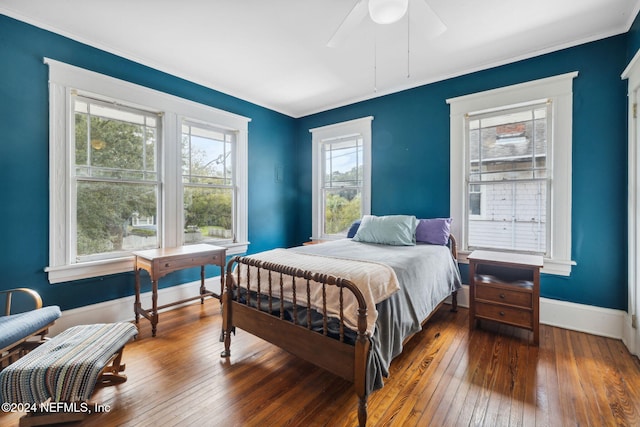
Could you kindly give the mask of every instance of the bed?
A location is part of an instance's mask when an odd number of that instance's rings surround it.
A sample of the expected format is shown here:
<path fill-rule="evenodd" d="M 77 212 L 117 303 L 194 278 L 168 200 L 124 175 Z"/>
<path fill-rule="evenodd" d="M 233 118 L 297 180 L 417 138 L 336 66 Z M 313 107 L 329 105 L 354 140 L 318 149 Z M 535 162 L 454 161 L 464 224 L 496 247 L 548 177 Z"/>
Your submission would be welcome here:
<path fill-rule="evenodd" d="M 222 357 L 230 357 L 231 336 L 237 327 L 276 345 L 291 353 L 352 382 L 358 397 L 358 418 L 360 426 L 366 426 L 368 394 L 382 387 L 392 359 L 400 354 L 405 343 L 450 296 L 453 311 L 457 308 L 457 290 L 462 286 L 456 260 L 455 238 L 447 233 L 445 245 L 415 242 L 415 225 L 412 245 L 385 244 L 354 238 L 341 239 L 313 245 L 267 251 L 248 256 L 233 258 L 227 263 L 225 292 L 223 296 L 223 330 L 220 338 L 225 342 Z"/>

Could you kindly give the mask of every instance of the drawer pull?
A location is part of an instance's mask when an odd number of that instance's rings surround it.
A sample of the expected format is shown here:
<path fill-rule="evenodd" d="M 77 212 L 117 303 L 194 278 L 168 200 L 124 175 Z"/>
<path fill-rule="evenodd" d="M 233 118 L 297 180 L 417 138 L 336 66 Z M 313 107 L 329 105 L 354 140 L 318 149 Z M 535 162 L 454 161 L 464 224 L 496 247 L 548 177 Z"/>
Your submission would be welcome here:
<path fill-rule="evenodd" d="M 169 267 L 170 265 L 170 263 L 165 263 L 165 267 Z"/>
<path fill-rule="evenodd" d="M 500 311 L 499 314 L 501 316 L 505 316 L 505 312 L 504 311 Z"/>
<path fill-rule="evenodd" d="M 501 299 L 505 299 L 506 297 L 504 293 L 500 293 L 502 294 L 499 294 L 499 296 Z"/>

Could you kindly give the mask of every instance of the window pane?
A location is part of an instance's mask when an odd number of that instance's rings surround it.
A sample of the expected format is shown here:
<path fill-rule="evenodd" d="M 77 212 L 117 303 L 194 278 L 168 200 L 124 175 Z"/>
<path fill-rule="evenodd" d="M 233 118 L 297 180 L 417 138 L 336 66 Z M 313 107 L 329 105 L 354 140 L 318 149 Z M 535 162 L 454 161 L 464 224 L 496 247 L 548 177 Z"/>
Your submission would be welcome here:
<path fill-rule="evenodd" d="M 492 248 L 544 253 L 546 252 L 547 194 L 547 182 L 543 180 L 528 182 L 491 183 L 473 186 L 482 187 L 483 211 L 478 217 L 474 216 L 469 216 L 469 248 Z M 470 210 L 475 209 L 474 205 L 470 203 Z M 470 193 L 471 196 L 478 193 Z"/>
<path fill-rule="evenodd" d="M 324 188 L 350 186 L 361 186 L 363 174 L 363 151 L 362 138 L 353 138 L 339 142 L 332 142 L 323 144 L 324 158 Z"/>
<path fill-rule="evenodd" d="M 482 186 L 474 184 L 471 184 L 469 190 L 469 215 L 482 215 L 482 204 L 481 206 L 482 198 L 482 189 L 481 191 Z"/>
<path fill-rule="evenodd" d="M 324 207 L 323 228 L 323 234 L 346 236 L 351 223 L 362 216 L 362 207 L 361 198 L 363 182 L 363 140 L 359 135 L 325 142 L 322 146 L 323 154 L 323 181 L 322 202 Z"/>
<path fill-rule="evenodd" d="M 234 135 L 220 130 L 215 130 L 186 123 L 183 127 L 182 145 L 183 161 L 183 182 L 217 185 L 232 185 L 233 181 L 232 155 Z"/>
<path fill-rule="evenodd" d="M 549 107 L 545 100 L 535 104 L 472 115 L 467 121 L 469 153 L 467 197 L 468 219 L 468 248 L 489 248 L 542 253 L 546 253 L 548 199 L 547 146 L 547 111 Z"/>
<path fill-rule="evenodd" d="M 129 184 L 110 182 L 78 181 L 77 186 L 77 255 L 79 259 L 91 255 L 102 254 L 107 256 L 111 253 L 158 247 L 157 228 L 157 186 L 150 184 Z"/>
<path fill-rule="evenodd" d="M 235 134 L 212 126 L 184 121 L 182 127 L 182 168 L 184 191 L 184 243 L 227 241 L 235 239 L 233 217 L 234 219 L 235 189 L 233 165 Z"/>
<path fill-rule="evenodd" d="M 547 122 L 546 113 L 547 107 L 546 103 L 534 106 L 506 111 L 484 114 L 480 118 L 469 121 L 469 146 L 471 181 L 498 181 L 506 179 L 526 179 L 537 178 L 546 176 L 544 169 L 546 164 L 547 140 L 546 134 Z"/>
<path fill-rule="evenodd" d="M 361 217 L 361 190 L 357 188 L 329 189 L 324 191 L 324 225 L 323 223 L 324 234 L 333 235 L 342 235 L 346 236 L 350 226 L 353 222 Z"/>
<path fill-rule="evenodd" d="M 148 121 L 144 112 L 137 113 L 104 106 L 76 99 L 75 104 L 75 143 L 76 175 L 86 177 L 132 180 L 148 180 L 155 181 L 157 177 L 157 158 L 158 122 L 154 119 Z"/>
<path fill-rule="evenodd" d="M 148 112 L 131 108 L 109 105 L 97 100 L 79 96 L 73 97 L 75 116 L 75 160 L 76 196 L 75 202 L 76 220 L 76 252 L 77 262 L 118 256 L 120 252 L 159 247 L 159 240 L 157 235 L 158 213 L 158 185 L 157 144 L 160 122 Z"/>
<path fill-rule="evenodd" d="M 184 244 L 210 241 L 231 240 L 233 236 L 233 218 L 232 214 L 233 208 L 233 189 L 204 187 L 184 186 L 184 216 L 185 220 L 184 239 Z"/>

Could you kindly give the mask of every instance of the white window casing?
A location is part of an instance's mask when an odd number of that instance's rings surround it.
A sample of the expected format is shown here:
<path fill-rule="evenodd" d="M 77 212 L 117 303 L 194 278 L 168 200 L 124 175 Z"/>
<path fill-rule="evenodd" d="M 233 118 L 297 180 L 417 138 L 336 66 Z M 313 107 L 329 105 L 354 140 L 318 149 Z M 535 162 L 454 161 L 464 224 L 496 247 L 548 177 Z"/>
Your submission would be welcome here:
<path fill-rule="evenodd" d="M 308 130 L 312 135 L 312 240 L 320 240 L 332 237 L 323 234 L 323 209 L 321 197 L 322 175 L 322 146 L 323 142 L 329 141 L 355 135 L 361 136 L 363 141 L 363 174 L 362 197 L 362 215 L 370 214 L 371 210 L 371 143 L 372 137 L 371 124 L 373 116 L 361 118 L 316 128 Z"/>
<path fill-rule="evenodd" d="M 44 61 L 49 67 L 50 172 L 50 201 L 49 264 L 46 269 L 50 284 L 125 272 L 133 270 L 133 257 L 129 256 L 78 263 L 73 256 L 71 235 L 76 232 L 71 213 L 74 209 L 74 203 L 71 173 L 74 163 L 74 152 L 69 145 L 72 140 L 70 133 L 74 131 L 74 117 L 71 97 L 76 91 L 86 95 L 93 95 L 101 99 L 122 102 L 132 107 L 162 112 L 162 134 L 159 157 L 161 180 L 159 196 L 162 222 L 159 226 L 159 238 L 161 247 L 174 247 L 182 244 L 183 235 L 181 167 L 181 124 L 183 119 L 197 120 L 237 132 L 236 160 L 235 167 L 237 191 L 237 208 L 235 212 L 236 238 L 234 243 L 226 244 L 228 255 L 246 252 L 248 245 L 248 126 L 251 119 L 118 79 L 50 59 L 45 57 Z"/>
<path fill-rule="evenodd" d="M 574 72 L 445 100 L 450 106 L 450 129 L 451 145 L 450 186 L 451 190 L 450 205 L 450 214 L 453 219 L 452 232 L 459 240 L 459 261 L 465 262 L 469 251 L 465 228 L 467 205 L 465 174 L 468 151 L 465 146 L 465 115 L 482 111 L 498 110 L 507 106 L 514 106 L 545 98 L 551 100 L 553 118 L 553 126 L 549 133 L 552 164 L 547 165 L 552 174 L 551 198 L 551 217 L 548 225 L 550 238 L 548 253 L 544 261 L 543 273 L 569 276 L 575 262 L 571 260 L 571 212 L 572 122 L 573 80 L 579 73 Z"/>

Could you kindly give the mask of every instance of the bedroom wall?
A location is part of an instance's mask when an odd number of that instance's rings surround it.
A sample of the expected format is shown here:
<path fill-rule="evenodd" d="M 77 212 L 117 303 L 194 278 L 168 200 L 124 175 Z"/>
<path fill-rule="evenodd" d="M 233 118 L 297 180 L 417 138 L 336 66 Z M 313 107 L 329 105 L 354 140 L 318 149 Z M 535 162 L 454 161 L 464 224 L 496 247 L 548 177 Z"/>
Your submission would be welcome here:
<path fill-rule="evenodd" d="M 298 119 L 299 213 L 298 242 L 307 240 L 311 232 L 311 136 L 308 129 L 346 120 L 372 115 L 372 213 L 379 215 L 400 213 L 426 217 L 449 216 L 449 107 L 444 100 L 454 97 L 574 71 L 580 72 L 574 83 L 572 238 L 572 257 L 577 263 L 569 277 L 544 275 L 541 284 L 542 297 L 609 308 L 627 310 L 626 220 L 627 208 L 627 170 L 626 83 L 619 78 L 627 63 L 627 34 L 595 42 L 495 68 L 466 75 Z M 461 269 L 466 278 L 467 270 L 464 264 Z"/>
<path fill-rule="evenodd" d="M 306 242 L 311 233 L 311 137 L 307 129 L 373 114 L 373 148 L 372 207 L 374 214 L 411 213 L 421 217 L 446 216 L 449 212 L 449 109 L 444 99 L 576 70 L 580 72 L 574 86 L 573 201 L 572 252 L 577 263 L 570 277 L 544 276 L 541 284 L 543 297 L 617 309 L 627 309 L 626 254 L 626 85 L 619 76 L 640 44 L 637 18 L 630 33 L 523 61 L 347 106 L 296 120 L 242 100 L 203 87 L 0 15 L 0 199 L 0 223 L 2 227 L 0 246 L 1 289 L 27 285 L 38 290 L 48 304 L 59 304 L 64 310 L 132 295 L 133 274 L 123 274 L 49 286 L 44 269 L 48 262 L 48 116 L 47 69 L 41 60 L 45 56 L 253 118 L 249 126 L 249 224 L 250 252 Z M 161 288 L 196 279 L 197 273 L 178 273 L 161 280 Z M 283 180 L 277 183 L 274 178 L 275 167 L 282 172 Z"/>
<path fill-rule="evenodd" d="M 295 223 L 296 212 L 291 207 L 295 200 L 296 180 L 293 168 L 282 168 L 282 181 L 274 180 L 274 168 L 295 163 L 295 119 L 244 101 L 129 61 L 7 17 L 0 14 L 0 182 L 2 186 L 0 190 L 0 290 L 21 286 L 37 289 L 47 304 L 59 304 L 63 310 L 133 295 L 133 273 L 116 275 L 49 286 L 44 269 L 48 264 L 49 191 L 48 148 L 48 69 L 43 63 L 44 56 L 135 83 L 251 118 L 249 126 L 249 227 L 250 251 L 254 252 L 278 246 L 290 246 L 295 240 L 289 224 Z M 160 281 L 160 288 L 199 279 L 199 271 L 177 272 Z M 219 275 L 219 269 L 208 266 L 207 275 Z"/>

